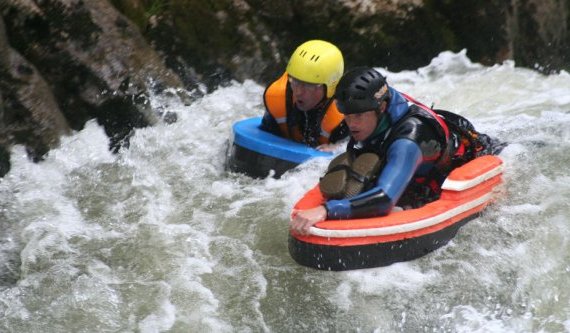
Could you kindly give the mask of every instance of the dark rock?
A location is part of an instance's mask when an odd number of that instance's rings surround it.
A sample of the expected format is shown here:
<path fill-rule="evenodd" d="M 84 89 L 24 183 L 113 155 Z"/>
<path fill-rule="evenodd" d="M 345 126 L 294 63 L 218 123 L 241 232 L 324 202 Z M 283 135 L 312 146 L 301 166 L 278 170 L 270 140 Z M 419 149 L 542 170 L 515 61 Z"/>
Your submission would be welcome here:
<path fill-rule="evenodd" d="M 178 118 L 177 114 L 173 112 L 165 112 L 162 116 L 164 122 L 168 124 L 172 124 L 176 122 Z"/>
<path fill-rule="evenodd" d="M 2 13 L 7 28 L 0 38 L 2 53 L 1 70 L 11 75 L 0 77 L 0 86 L 5 93 L 5 121 L 8 127 L 13 129 L 8 140 L 13 143 L 25 143 L 32 159 L 36 161 L 57 143 L 57 137 L 70 128 L 80 130 L 89 119 L 96 118 L 110 137 L 112 149 L 117 150 L 126 142 L 133 129 L 151 125 L 161 120 L 160 115 L 150 108 L 149 96 L 169 88 L 178 88 L 177 93 L 187 104 L 193 97 L 184 93 L 181 79 L 165 66 L 161 58 L 148 44 L 135 26 L 106 0 L 73 1 L 51 0 L 32 2 L 14 0 L 3 4 Z M 32 118 L 42 110 L 43 119 L 51 119 L 50 123 Z M 32 136 L 28 131 L 29 127 L 36 129 Z M 54 129 L 53 134 L 48 137 L 47 129 Z"/>
<path fill-rule="evenodd" d="M 44 154 L 59 143 L 60 136 L 69 133 L 69 127 L 54 97 L 50 88 L 36 68 L 9 45 L 5 31 L 2 17 L 0 17 L 0 75 L 0 91 L 2 91 L 2 108 L 0 108 L 2 129 L 0 136 L 0 145 L 2 149 L 0 159 L 9 161 L 9 153 L 8 148 L 13 144 L 21 144 L 25 145 L 31 159 L 35 161 L 40 160 Z M 6 172 L 10 165 L 0 161 L 2 172 Z"/>
<path fill-rule="evenodd" d="M 0 178 L 7 174 L 11 167 L 9 150 L 8 133 L 6 127 L 4 123 L 4 104 L 1 91 L 0 92 Z"/>
<path fill-rule="evenodd" d="M 186 72 L 197 73 L 199 80 L 210 88 L 232 79 L 242 80 L 253 79 L 262 83 L 267 83 L 282 73 L 289 56 L 296 46 L 308 39 L 321 38 L 337 44 L 344 54 L 347 67 L 362 65 L 384 66 L 394 71 L 417 68 L 428 64 L 442 50 L 460 51 L 465 48 L 471 60 L 489 66 L 512 58 L 518 66 L 537 68 L 545 72 L 569 68 L 568 49 L 570 43 L 567 24 L 569 8 L 565 0 L 550 0 L 543 2 L 536 0 L 506 1 L 498 0 L 478 0 L 466 2 L 438 0 L 384 2 L 308 0 L 303 1 L 223 0 L 215 2 L 179 0 L 149 2 L 141 0 L 113 0 L 114 4 L 135 21 L 149 42 L 164 56 L 169 67 L 184 77 Z M 184 78 L 186 84 L 193 83 Z"/>
<path fill-rule="evenodd" d="M 165 94 L 179 98 L 187 105 L 208 90 L 232 81 L 252 79 L 264 85 L 279 76 L 284 70 L 291 52 L 302 42 L 316 38 L 328 40 L 338 45 L 344 55 L 347 68 L 359 65 L 381 66 L 396 71 L 424 66 L 441 51 L 467 49 L 467 55 L 473 61 L 491 65 L 512 58 L 518 66 L 535 68 L 547 74 L 570 67 L 569 6 L 567 0 L 475 0 L 467 2 L 442 0 L 352 1 L 305 0 L 301 1 L 272 0 L 223 0 L 215 1 L 193 0 L 0 0 L 0 88 L 3 100 L 0 146 L 7 154 L 12 144 L 24 144 L 32 159 L 39 160 L 69 129 L 80 130 L 89 119 L 96 118 L 111 139 L 111 149 L 117 151 L 126 146 L 133 130 L 161 121 L 172 123 L 178 118 L 163 107 L 158 110 L 151 110 L 149 99 L 152 94 Z"/>
<path fill-rule="evenodd" d="M 570 70 L 570 34 L 569 30 L 570 14 L 570 7 L 567 0 L 522 0 L 513 3 L 517 5 L 510 6 L 507 15 L 512 56 L 518 65 L 536 69 L 546 73 L 556 72 L 562 69 Z"/>

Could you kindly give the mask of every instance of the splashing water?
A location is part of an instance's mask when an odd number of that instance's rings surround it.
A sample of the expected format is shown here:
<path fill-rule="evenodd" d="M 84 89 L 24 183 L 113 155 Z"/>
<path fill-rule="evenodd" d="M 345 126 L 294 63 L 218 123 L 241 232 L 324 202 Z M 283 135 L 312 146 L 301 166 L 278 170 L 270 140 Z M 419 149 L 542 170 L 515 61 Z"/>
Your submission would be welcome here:
<path fill-rule="evenodd" d="M 480 217 L 468 223 L 448 245 L 420 259 L 386 267 L 346 272 L 325 272 L 299 266 L 289 256 L 287 248 L 287 222 L 291 207 L 317 180 L 326 167 L 327 160 L 313 160 L 277 179 L 255 179 L 224 171 L 225 155 L 233 121 L 263 114 L 262 86 L 250 81 L 218 89 L 188 107 L 157 97 L 153 100 L 154 107 L 178 113 L 178 123 L 137 130 L 128 149 L 114 155 L 108 151 L 108 139 L 95 121 L 68 138 L 40 164 L 29 163 L 21 146 L 12 150 L 12 170 L 0 183 L 0 264 L 0 332 L 293 332 L 324 331 L 403 332 L 435 331 L 464 332 L 570 332 L 570 230 L 567 217 L 570 213 L 570 156 L 570 75 L 565 72 L 547 77 L 531 70 L 518 68 L 511 62 L 489 67 L 471 63 L 464 53 L 443 52 L 423 69 L 394 73 L 378 68 L 394 87 L 425 103 L 467 116 L 479 130 L 509 143 L 500 155 L 506 163 L 506 195 Z"/>

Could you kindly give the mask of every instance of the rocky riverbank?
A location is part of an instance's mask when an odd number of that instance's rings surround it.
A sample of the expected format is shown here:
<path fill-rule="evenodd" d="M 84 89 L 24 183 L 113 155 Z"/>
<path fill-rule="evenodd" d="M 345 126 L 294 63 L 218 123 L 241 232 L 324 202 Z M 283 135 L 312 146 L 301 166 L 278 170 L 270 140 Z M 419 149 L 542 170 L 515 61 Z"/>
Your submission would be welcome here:
<path fill-rule="evenodd" d="M 162 121 L 175 121 L 176 116 L 151 109 L 148 99 L 151 94 L 168 94 L 188 104 L 208 90 L 231 79 L 239 80 L 252 79 L 264 84 L 282 72 L 292 49 L 307 39 L 320 38 L 335 42 L 344 53 L 347 65 L 380 65 L 394 71 L 424 66 L 441 51 L 466 49 L 471 60 L 489 65 L 513 58 L 518 66 L 530 67 L 546 73 L 570 68 L 568 52 L 570 43 L 568 5 L 565 0 L 481 0 L 466 2 L 434 0 L 367 1 L 347 0 L 334 1 L 322 0 L 291 1 L 235 0 L 206 1 L 193 0 L 0 0 L 0 177 L 8 172 L 10 147 L 15 144 L 25 145 L 31 159 L 38 161 L 57 144 L 61 136 L 82 129 L 87 120 L 97 119 L 111 139 L 111 149 L 116 150 L 127 144 L 133 130 Z"/>

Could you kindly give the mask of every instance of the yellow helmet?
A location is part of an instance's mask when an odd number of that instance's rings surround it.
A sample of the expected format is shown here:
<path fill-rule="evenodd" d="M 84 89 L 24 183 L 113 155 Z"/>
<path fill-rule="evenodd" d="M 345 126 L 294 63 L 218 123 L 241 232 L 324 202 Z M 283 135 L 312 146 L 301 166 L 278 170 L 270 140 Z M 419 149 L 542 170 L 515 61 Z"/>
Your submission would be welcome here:
<path fill-rule="evenodd" d="M 344 63 L 342 54 L 336 46 L 328 42 L 320 40 L 311 40 L 302 44 L 295 50 L 290 59 L 287 66 L 286 71 L 290 76 L 302 81 L 315 84 L 325 84 L 327 89 L 326 93 L 328 98 L 333 96 L 337 85 L 344 71 Z"/>

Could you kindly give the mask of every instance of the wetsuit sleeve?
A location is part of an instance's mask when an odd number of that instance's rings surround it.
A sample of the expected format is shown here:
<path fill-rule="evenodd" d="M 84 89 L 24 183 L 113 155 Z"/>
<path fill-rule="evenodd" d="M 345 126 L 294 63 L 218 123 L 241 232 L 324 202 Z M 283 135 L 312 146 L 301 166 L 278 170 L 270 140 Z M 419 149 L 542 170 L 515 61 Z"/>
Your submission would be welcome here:
<path fill-rule="evenodd" d="M 362 218 L 386 215 L 390 212 L 403 193 L 422 161 L 422 153 L 418 144 L 411 140 L 407 139 L 398 139 L 392 143 L 388 149 L 387 156 L 387 162 L 373 188 L 350 199 L 334 200 L 327 201 L 325 205 L 328 213 L 327 219 L 341 219 Z"/>
<path fill-rule="evenodd" d="M 265 131 L 276 135 L 281 136 L 281 132 L 279 127 L 276 121 L 272 115 L 267 111 L 265 111 L 264 115 L 261 122 L 260 129 Z"/>

